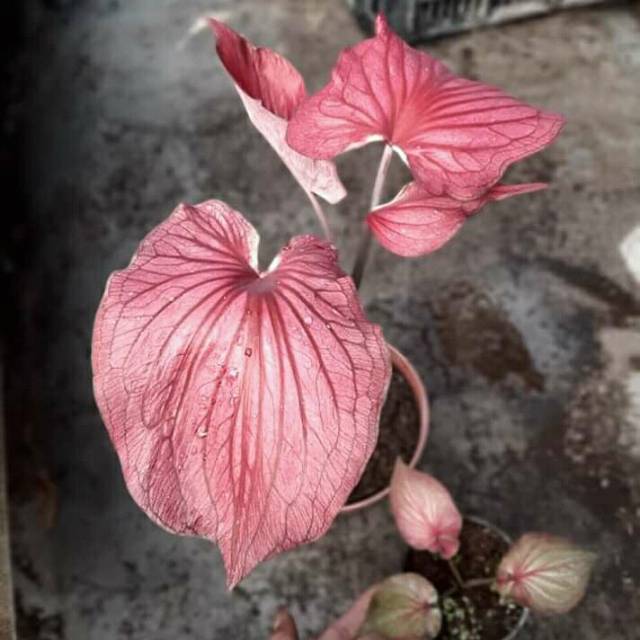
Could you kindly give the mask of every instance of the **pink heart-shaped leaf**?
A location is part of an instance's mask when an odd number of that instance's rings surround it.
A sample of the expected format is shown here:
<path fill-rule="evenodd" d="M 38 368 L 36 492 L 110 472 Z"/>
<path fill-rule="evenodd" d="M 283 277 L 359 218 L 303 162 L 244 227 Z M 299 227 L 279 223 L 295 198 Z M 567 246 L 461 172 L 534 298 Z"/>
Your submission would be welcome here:
<path fill-rule="evenodd" d="M 268 48 L 256 47 L 223 23 L 212 19 L 210 25 L 216 37 L 216 50 L 223 65 L 233 80 L 251 121 L 278 154 L 295 178 L 306 191 L 316 193 L 332 204 L 344 198 L 346 192 L 338 176 L 334 163 L 324 160 L 317 160 L 293 150 L 285 140 L 288 121 L 297 107 L 307 97 L 303 78 L 288 60 Z"/>
<path fill-rule="evenodd" d="M 174 533 L 202 536 L 218 542 L 224 558 L 229 586 L 233 586 L 260 561 L 280 551 L 317 539 L 326 531 L 357 482 L 376 442 L 378 418 L 390 376 L 389 354 L 379 328 L 366 320 L 352 282 L 338 267 L 335 248 L 312 236 L 295 237 L 264 273 L 257 270 L 258 234 L 241 215 L 217 200 L 196 206 L 182 205 L 144 239 L 128 268 L 111 275 L 96 318 L 93 340 L 94 388 L 97 402 L 122 465 L 125 480 L 133 497 L 152 519 Z"/>
<path fill-rule="evenodd" d="M 439 606 L 439 596 L 434 586 L 424 576 L 414 573 L 404 573 L 391 576 L 379 584 L 375 590 L 370 601 L 362 628 L 356 637 L 361 638 L 361 632 L 372 634 L 372 638 L 383 638 L 387 640 L 428 640 L 436 638 L 440 634 L 442 623 L 442 612 Z"/>
<path fill-rule="evenodd" d="M 415 180 L 432 195 L 450 195 L 460 199 L 475 199 L 498 181 L 510 164 L 539 151 L 552 142 L 559 132 L 563 121 L 560 116 L 542 111 L 512 97 L 495 87 L 456 76 L 441 62 L 421 51 L 411 48 L 389 28 L 383 15 L 377 17 L 375 36 L 343 51 L 335 66 L 329 83 L 316 94 L 302 103 L 289 123 L 286 140 L 297 151 L 316 158 L 328 159 L 374 140 L 384 140 L 395 148 L 409 165 Z"/>
<path fill-rule="evenodd" d="M 459 538 L 462 525 L 462 517 L 447 489 L 436 479 L 428 474 L 411 468 L 398 458 L 395 465 L 391 482 L 390 497 L 391 509 L 398 529 L 404 540 L 414 549 L 425 550 L 438 554 L 445 558 L 450 558 L 456 554 L 460 545 Z"/>
<path fill-rule="evenodd" d="M 545 189 L 547 185 L 540 183 L 532 183 L 513 185 L 497 185 L 491 188 L 480 197 L 473 200 L 461 201 L 446 195 L 435 196 L 426 191 L 415 181 L 404 187 L 393 200 L 378 207 L 369 213 L 366 221 L 379 242 L 390 251 L 401 256 L 410 257 L 422 255 L 433 252 L 441 247 L 456 234 L 468 217 L 476 213 L 489 201 L 501 200 L 516 195 Z"/>
<path fill-rule="evenodd" d="M 498 568 L 494 587 L 504 599 L 512 599 L 522 605 L 542 614 L 564 614 L 576 606 L 584 596 L 596 556 L 590 551 L 581 548 L 564 538 L 544 533 L 533 532 L 522 535 L 512 546 L 502 559 Z"/>

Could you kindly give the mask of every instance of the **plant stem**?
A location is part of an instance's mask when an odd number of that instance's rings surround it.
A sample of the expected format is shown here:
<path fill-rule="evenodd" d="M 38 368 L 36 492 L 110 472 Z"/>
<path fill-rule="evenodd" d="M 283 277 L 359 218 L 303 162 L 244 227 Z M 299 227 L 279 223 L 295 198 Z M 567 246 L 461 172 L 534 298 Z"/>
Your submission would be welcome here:
<path fill-rule="evenodd" d="M 494 581 L 494 578 L 475 578 L 477 579 L 472 579 L 465 582 L 462 585 L 464 589 L 491 585 Z"/>
<path fill-rule="evenodd" d="M 465 591 L 464 590 L 478 587 L 489 586 L 494 582 L 494 578 L 481 578 L 471 579 L 467 581 L 463 581 L 459 572 L 453 563 L 449 559 L 448 563 L 457 584 L 457 586 L 452 587 L 443 594 L 443 597 L 447 597 L 459 590 Z"/>
<path fill-rule="evenodd" d="M 370 208 L 373 209 L 379 205 L 382 198 L 384 185 L 393 152 L 393 148 L 389 145 L 385 145 L 378 168 L 372 194 Z"/>
<path fill-rule="evenodd" d="M 385 181 L 392 156 L 393 150 L 390 145 L 385 145 L 378 168 L 372 192 L 370 211 L 379 205 L 383 194 L 383 190 Z M 359 288 L 366 265 L 370 251 L 372 242 L 372 235 L 369 228 L 365 223 L 362 240 L 358 249 L 352 273 L 352 277 L 356 287 Z"/>
<path fill-rule="evenodd" d="M 328 222 L 326 216 L 322 207 L 320 203 L 316 197 L 313 193 L 305 189 L 305 193 L 306 193 L 309 199 L 315 213 L 321 226 L 327 241 L 332 242 L 332 236 Z"/>
<path fill-rule="evenodd" d="M 462 577 L 457 568 L 451 559 L 448 559 L 447 562 L 451 572 L 453 574 L 454 578 L 457 583 L 459 587 L 464 589 L 465 583 Z"/>
<path fill-rule="evenodd" d="M 459 589 L 464 590 L 476 587 L 479 587 L 491 585 L 494 581 L 494 577 L 484 578 L 476 578 L 465 581 L 453 561 L 449 557 L 446 561 L 451 572 Z M 449 595 L 455 591 L 457 587 L 454 587 L 445 593 L 445 596 Z"/>

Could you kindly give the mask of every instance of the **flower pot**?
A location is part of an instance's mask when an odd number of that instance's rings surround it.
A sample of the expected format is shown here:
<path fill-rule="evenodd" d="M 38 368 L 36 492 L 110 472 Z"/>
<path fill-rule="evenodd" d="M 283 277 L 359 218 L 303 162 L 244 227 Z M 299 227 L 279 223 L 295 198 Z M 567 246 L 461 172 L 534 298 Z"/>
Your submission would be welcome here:
<path fill-rule="evenodd" d="M 462 637 L 477 640 L 513 640 L 523 627 L 529 615 L 529 610 L 514 604 L 501 604 L 498 594 L 491 590 L 491 585 L 475 586 L 463 591 L 459 589 L 451 571 L 446 561 L 426 551 L 409 550 L 403 570 L 419 573 L 428 579 L 438 591 L 443 615 L 443 628 L 437 640 L 458 640 Z M 465 517 L 460 537 L 460 549 L 453 561 L 464 580 L 489 578 L 495 575 L 499 562 L 510 546 L 512 541 L 507 534 L 481 518 Z"/>
<path fill-rule="evenodd" d="M 408 359 L 396 349 L 389 345 L 393 372 L 389 390 L 381 416 L 378 442 L 359 483 L 343 508 L 342 513 L 357 511 L 380 501 L 389 493 L 389 484 L 396 457 L 400 455 L 410 467 L 414 467 L 420 459 L 425 448 L 429 426 L 429 410 L 426 390 L 418 373 Z M 409 433 L 399 434 L 396 427 L 405 427 L 414 429 Z M 404 425 L 407 419 L 412 424 Z M 408 437 L 412 438 L 411 442 L 406 441 Z M 375 487 L 376 482 L 381 486 Z M 412 416 L 406 415 L 413 412 Z"/>

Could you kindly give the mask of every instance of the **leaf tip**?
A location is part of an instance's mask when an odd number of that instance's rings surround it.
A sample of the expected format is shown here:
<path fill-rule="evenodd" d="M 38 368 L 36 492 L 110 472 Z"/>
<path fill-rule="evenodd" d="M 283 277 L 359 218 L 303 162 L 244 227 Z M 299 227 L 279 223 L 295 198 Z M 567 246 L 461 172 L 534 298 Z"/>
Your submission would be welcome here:
<path fill-rule="evenodd" d="M 225 36 L 229 34 L 229 29 L 225 23 L 213 17 L 210 16 L 205 19 L 214 36 L 217 42 L 224 38 Z"/>
<path fill-rule="evenodd" d="M 294 619 L 286 608 L 287 607 L 280 607 L 276 613 L 274 618 L 270 640 L 298 640 L 297 628 Z"/>
<path fill-rule="evenodd" d="M 376 17 L 375 22 L 375 34 L 378 36 L 383 36 L 388 34 L 390 30 L 389 26 L 388 21 L 384 12 L 379 12 Z"/>

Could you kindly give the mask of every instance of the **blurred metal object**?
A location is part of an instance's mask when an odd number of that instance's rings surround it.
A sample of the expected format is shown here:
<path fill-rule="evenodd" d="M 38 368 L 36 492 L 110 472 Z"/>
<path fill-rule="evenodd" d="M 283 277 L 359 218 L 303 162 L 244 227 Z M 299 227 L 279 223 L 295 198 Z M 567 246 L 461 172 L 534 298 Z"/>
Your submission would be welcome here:
<path fill-rule="evenodd" d="M 485 26 L 547 13 L 560 9 L 606 2 L 608 0 L 347 0 L 354 14 L 367 30 L 372 30 L 375 17 L 379 12 L 384 12 L 395 31 L 405 39 L 412 42 L 455 33 L 476 27 Z"/>

